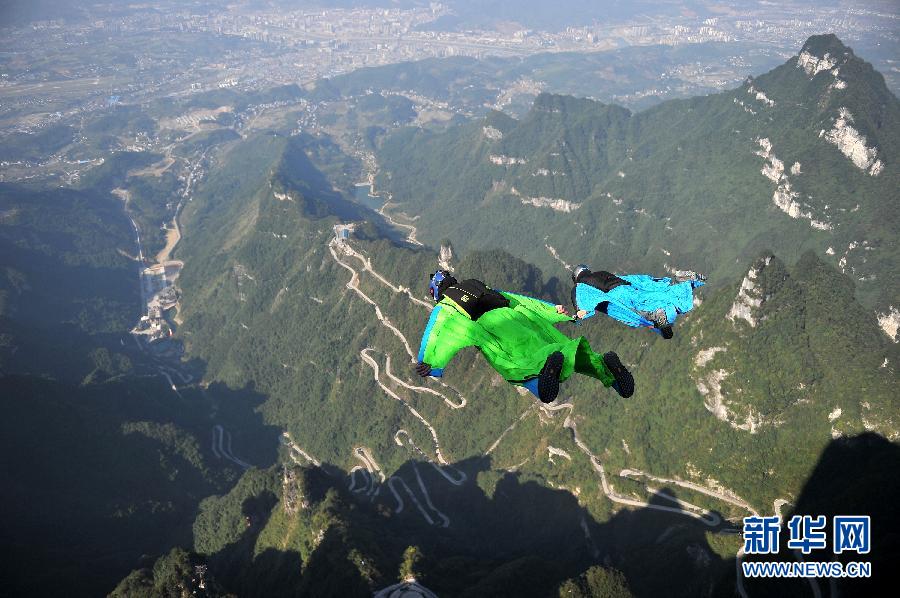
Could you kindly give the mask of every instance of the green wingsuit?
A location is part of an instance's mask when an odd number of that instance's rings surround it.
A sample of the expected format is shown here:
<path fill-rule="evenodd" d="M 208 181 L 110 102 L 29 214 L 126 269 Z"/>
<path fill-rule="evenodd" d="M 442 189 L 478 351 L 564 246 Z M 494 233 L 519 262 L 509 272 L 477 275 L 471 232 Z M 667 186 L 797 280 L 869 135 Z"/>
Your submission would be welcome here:
<path fill-rule="evenodd" d="M 465 280 L 447 289 L 431 314 L 420 345 L 418 360 L 431 366 L 430 376 L 441 376 L 445 367 L 459 350 L 471 346 L 477 347 L 494 369 L 510 383 L 524 386 L 537 395 L 537 378 L 549 355 L 557 350 L 563 354 L 564 362 L 559 378 L 561 382 L 576 372 L 596 378 L 608 387 L 614 383 L 614 377 L 604 363 L 601 355 L 593 352 L 586 338 L 571 339 L 556 329 L 554 323 L 572 320 L 570 316 L 559 314 L 553 304 L 530 297 L 491 289 L 478 280 Z"/>

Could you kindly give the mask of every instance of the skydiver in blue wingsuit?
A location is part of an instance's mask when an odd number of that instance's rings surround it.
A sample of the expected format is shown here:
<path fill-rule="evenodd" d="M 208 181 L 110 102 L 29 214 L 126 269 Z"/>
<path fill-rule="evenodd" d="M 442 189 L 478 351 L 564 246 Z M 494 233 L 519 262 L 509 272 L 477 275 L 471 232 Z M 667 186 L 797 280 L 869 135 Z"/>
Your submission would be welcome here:
<path fill-rule="evenodd" d="M 678 315 L 690 311 L 693 306 L 693 289 L 704 285 L 706 277 L 692 271 L 676 271 L 674 278 L 659 278 L 641 274 L 634 274 L 618 276 L 606 271 L 592 272 L 586 265 L 578 265 L 573 272 L 572 302 L 579 320 L 587 319 L 600 312 L 631 327 L 651 327 L 665 339 L 671 339 L 673 335 L 672 327 Z"/>

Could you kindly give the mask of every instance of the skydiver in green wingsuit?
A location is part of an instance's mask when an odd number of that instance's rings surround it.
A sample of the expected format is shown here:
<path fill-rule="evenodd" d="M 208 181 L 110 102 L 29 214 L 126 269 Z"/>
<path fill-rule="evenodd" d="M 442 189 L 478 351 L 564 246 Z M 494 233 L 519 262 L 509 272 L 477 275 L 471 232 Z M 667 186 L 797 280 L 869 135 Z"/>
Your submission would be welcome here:
<path fill-rule="evenodd" d="M 593 352 L 586 338 L 571 339 L 555 328 L 554 323 L 572 320 L 564 307 L 526 296 L 492 289 L 479 280 L 470 279 L 459 282 L 446 270 L 439 270 L 431 277 L 430 292 L 437 305 L 432 312 L 421 341 L 416 372 L 421 376 L 442 376 L 445 367 L 461 348 L 476 346 L 494 369 L 510 383 L 525 387 L 545 403 L 555 401 L 559 391 L 559 384 L 576 372 L 598 379 L 607 387 L 612 387 L 622 397 L 630 397 L 634 391 L 633 377 L 613 351 L 602 356 Z"/>

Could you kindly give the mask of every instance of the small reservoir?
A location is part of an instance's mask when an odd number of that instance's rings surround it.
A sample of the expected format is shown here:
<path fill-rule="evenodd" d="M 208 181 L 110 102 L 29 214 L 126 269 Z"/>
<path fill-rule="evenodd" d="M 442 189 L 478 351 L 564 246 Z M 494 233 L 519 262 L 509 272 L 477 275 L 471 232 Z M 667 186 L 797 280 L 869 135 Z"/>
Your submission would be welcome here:
<path fill-rule="evenodd" d="M 372 186 L 367 183 L 360 183 L 355 185 L 354 192 L 354 198 L 357 203 L 361 204 L 370 209 L 377 211 L 383 206 L 384 202 L 381 197 L 372 194 Z"/>

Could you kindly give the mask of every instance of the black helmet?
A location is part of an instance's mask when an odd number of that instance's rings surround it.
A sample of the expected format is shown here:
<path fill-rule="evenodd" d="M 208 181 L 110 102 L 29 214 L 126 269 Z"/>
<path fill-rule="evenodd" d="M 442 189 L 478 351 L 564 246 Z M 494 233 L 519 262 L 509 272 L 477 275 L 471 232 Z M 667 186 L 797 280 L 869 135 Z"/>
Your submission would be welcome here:
<path fill-rule="evenodd" d="M 573 269 L 572 274 L 572 278 L 573 284 L 577 284 L 580 277 L 586 274 L 590 274 L 591 272 L 587 265 L 579 264 Z"/>

